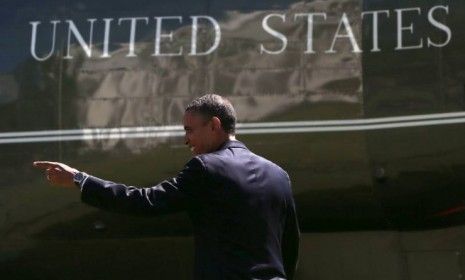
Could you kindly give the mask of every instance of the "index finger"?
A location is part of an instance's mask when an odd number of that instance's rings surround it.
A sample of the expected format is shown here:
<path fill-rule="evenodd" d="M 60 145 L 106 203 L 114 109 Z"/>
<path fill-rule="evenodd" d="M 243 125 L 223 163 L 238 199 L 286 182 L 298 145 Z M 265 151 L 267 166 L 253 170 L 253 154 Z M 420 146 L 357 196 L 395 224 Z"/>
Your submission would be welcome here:
<path fill-rule="evenodd" d="M 35 161 L 34 163 L 33 161 L 33 166 L 41 169 L 45 169 L 54 167 L 58 167 L 59 165 L 57 163 L 48 161 Z"/>

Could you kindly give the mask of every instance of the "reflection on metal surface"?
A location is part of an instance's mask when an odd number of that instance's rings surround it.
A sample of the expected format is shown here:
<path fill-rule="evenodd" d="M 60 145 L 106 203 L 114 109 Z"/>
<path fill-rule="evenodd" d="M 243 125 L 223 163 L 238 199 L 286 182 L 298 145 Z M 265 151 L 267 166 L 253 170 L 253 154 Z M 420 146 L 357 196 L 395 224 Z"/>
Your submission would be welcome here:
<path fill-rule="evenodd" d="M 7 104 L 16 101 L 18 98 L 18 94 L 19 88 L 17 83 L 13 75 L 0 75 L 0 105 L 5 104 Z"/>
<path fill-rule="evenodd" d="M 106 225 L 103 221 L 99 220 L 98 220 L 93 223 L 93 228 L 98 231 L 103 231 L 107 229 Z"/>
<path fill-rule="evenodd" d="M 379 167 L 375 167 L 374 170 L 373 175 L 376 180 L 381 181 L 385 180 L 386 178 L 386 172 L 385 168 L 378 166 Z"/>
<path fill-rule="evenodd" d="M 121 2 L 88 4 L 85 10 L 71 8 L 75 4 L 61 3 L 55 6 L 45 2 L 36 7 L 50 12 L 40 16 L 28 5 L 9 4 L 14 11 L 0 26 L 12 38 L 2 50 L 11 59 L 0 81 L 0 99 L 2 119 L 0 139 L 2 154 L 5 159 L 1 177 L 7 190 L 23 181 L 29 183 L 35 174 L 29 170 L 32 158 L 49 158 L 92 163 L 111 170 L 117 161 L 123 166 L 130 160 L 132 166 L 141 165 L 133 172 L 136 182 L 149 182 L 154 175 L 140 174 L 151 163 L 151 157 L 166 156 L 168 166 L 159 167 L 157 178 L 172 174 L 187 156 L 174 150 L 172 143 L 180 144 L 177 137 L 184 134 L 180 122 L 186 104 L 198 95 L 209 92 L 227 95 L 236 108 L 241 122 L 237 131 L 251 148 L 278 161 L 289 170 L 300 193 L 316 198 L 315 189 L 352 190 L 346 194 L 348 205 L 337 204 L 344 210 L 330 215 L 343 219 L 346 210 L 357 204 L 375 208 L 371 203 L 397 194 L 396 186 L 417 189 L 429 187 L 435 196 L 443 190 L 432 186 L 452 176 L 442 170 L 451 169 L 456 177 L 455 186 L 464 181 L 460 174 L 462 160 L 457 156 L 463 149 L 462 124 L 465 118 L 462 114 L 430 114 L 463 111 L 463 27 L 463 6 L 458 2 L 431 1 L 427 3 L 386 1 L 330 0 L 278 3 L 226 3 L 222 1 L 210 1 L 171 7 L 154 2 L 135 5 Z M 31 22 L 41 22 L 36 31 L 36 55 L 42 58 L 49 55 L 54 31 L 53 20 L 58 20 L 55 50 L 48 60 L 39 61 L 30 55 L 30 41 L 25 42 L 34 30 Z M 159 53 L 175 53 L 183 48 L 183 55 L 171 57 L 156 56 L 156 16 L 175 17 L 173 26 L 163 24 Z M 382 191 L 393 192 L 376 197 L 379 180 L 373 180 L 373 169 L 382 165 L 387 175 Z M 192 15 L 208 15 L 218 22 L 219 29 L 203 21 L 194 37 Z M 189 55 L 195 38 L 198 52 L 206 51 L 215 44 L 217 30 L 222 30 L 219 45 L 211 54 L 202 56 Z M 133 34 L 130 21 L 135 16 L 149 17 L 149 24 L 141 23 Z M 322 210 L 332 196 L 323 192 L 318 200 Z M 92 49 L 83 46 L 90 41 L 91 18 L 95 18 Z M 406 200 L 397 208 L 401 217 L 412 200 Z M 311 26 L 307 16 L 318 12 L 325 16 L 315 16 Z M 421 41 L 425 47 L 413 50 L 408 48 Z M 17 169 L 24 171 L 23 179 L 16 176 Z M 443 200 L 439 210 L 451 205 Z M 420 174 L 425 160 L 430 164 Z M 422 215 L 428 211 L 410 208 Z M 178 15 L 182 15 L 183 24 L 178 24 Z M 269 133 L 266 138 L 253 134 Z M 137 34 L 132 45 L 130 35 Z M 120 18 L 130 18 L 119 25 Z M 70 28 L 72 44 L 68 44 Z M 458 188 L 446 190 L 454 194 Z M 313 133 L 333 131 L 343 133 Z M 421 180 L 427 176 L 436 180 Z"/>
<path fill-rule="evenodd" d="M 181 123 L 184 106 L 197 95 L 209 92 L 216 92 L 227 96 L 237 109 L 240 120 L 244 122 L 260 121 L 300 105 L 333 102 L 362 105 L 361 56 L 351 51 L 351 43 L 347 40 L 338 40 L 338 53 L 311 55 L 305 54 L 307 31 L 307 24 L 305 20 L 268 23 L 289 38 L 289 45 L 286 51 L 278 55 L 258 54 L 259 42 L 271 48 L 277 40 L 262 30 L 262 19 L 271 12 L 264 10 L 251 12 L 227 11 L 222 20 L 218 19 L 222 31 L 220 48 L 208 57 L 183 55 L 174 57 L 153 57 L 153 43 L 135 42 L 137 57 L 126 57 L 132 45 L 125 44 L 112 51 L 109 59 L 87 58 L 79 45 L 75 45 L 72 52 L 76 59 L 67 62 L 66 74 L 77 84 L 78 127 L 108 127 L 154 125 L 168 125 Z M 349 1 L 299 2 L 292 4 L 289 9 L 273 12 L 292 14 L 310 12 L 315 10 L 332 11 L 325 22 L 315 22 L 319 31 L 314 33 L 313 46 L 316 50 L 326 49 L 332 40 L 344 6 L 353 31 L 359 37 L 361 33 L 360 5 L 358 0 Z M 169 49 L 177 49 L 176 45 L 191 42 L 191 26 L 187 25 L 171 31 L 177 42 L 164 46 Z M 110 149 L 119 143 L 130 149 L 136 146 L 129 141 L 115 141 L 124 137 L 113 137 L 102 148 Z M 199 34 L 199 40 L 212 36 L 208 32 Z M 153 147 L 158 141 L 152 141 L 141 144 Z M 308 119 L 303 111 L 302 120 Z M 168 133 L 161 136 L 173 135 Z"/>
<path fill-rule="evenodd" d="M 301 263 L 308 264 L 299 279 L 328 278 L 378 279 L 387 275 L 394 280 L 411 277 L 397 268 L 400 249 L 422 247 L 438 251 L 463 248 L 463 228 L 453 227 L 432 235 L 426 228 L 464 224 L 465 168 L 463 157 L 465 120 L 463 86 L 464 76 L 464 6 L 462 1 L 371 1 L 349 0 L 299 1 L 164 1 L 78 1 L 44 1 L 34 6 L 27 1 L 7 1 L 0 28 L 8 39 L 1 43 L 0 110 L 0 144 L 2 159 L 0 182 L 0 270 L 3 274 L 24 273 L 22 279 L 70 274 L 82 278 L 80 271 L 86 271 L 88 278 L 116 278 L 126 276 L 120 269 L 136 270 L 141 279 L 167 268 L 166 279 L 188 279 L 175 273 L 189 273 L 189 269 L 172 265 L 186 261 L 165 261 L 173 250 L 172 237 L 191 233 L 186 217 L 158 217 L 148 221 L 95 211 L 80 204 L 74 193 L 46 187 L 30 164 L 35 158 L 64 161 L 98 176 L 139 186 L 148 186 L 175 174 L 190 155 L 180 139 L 184 132 L 180 125 L 185 106 L 196 96 L 211 92 L 226 95 L 235 106 L 239 117 L 238 133 L 247 146 L 284 167 L 292 178 L 302 232 L 343 231 L 334 239 L 315 239 L 303 251 Z M 39 62 L 30 51 L 32 22 L 39 22 L 34 53 L 44 59 L 53 48 L 53 20 L 58 20 L 55 49 L 48 59 Z M 422 265 L 452 259 L 448 253 L 439 258 L 419 254 L 404 264 L 422 269 Z M 360 232 L 346 233 L 347 230 L 385 230 L 416 229 L 417 233 L 382 233 L 379 239 Z M 218 29 L 205 20 L 199 20 L 199 29 L 193 33 L 193 15 L 209 15 L 218 22 Z M 120 251 L 124 242 L 125 255 L 107 265 L 98 263 L 111 252 Z M 131 33 L 131 17 L 149 17 L 149 24 L 139 21 L 136 32 Z M 165 21 L 157 36 L 157 19 L 161 16 L 177 18 Z M 95 18 L 92 47 L 87 48 L 90 38 L 91 18 Z M 192 250 L 184 243 L 178 243 L 180 255 Z M 309 13 L 321 13 L 326 16 L 315 16 L 310 30 Z M 197 54 L 216 48 L 209 55 L 191 55 L 193 46 Z M 415 246 L 419 236 L 425 236 L 424 245 Z M 163 53 L 176 53 L 182 49 L 182 55 L 167 57 Z M 408 241 L 399 240 L 400 235 L 413 235 Z M 356 270 L 363 272 L 353 277 L 347 276 Z M 163 264 L 153 266 L 153 260 L 162 260 Z M 76 267 L 76 259 L 86 261 Z M 422 42 L 423 48 L 411 49 Z M 343 256 L 334 263 L 334 255 Z M 120 18 L 130 18 L 119 25 Z M 160 253 L 158 245 L 167 247 Z M 383 272 L 369 267 L 382 267 Z M 132 45 L 131 34 L 136 34 Z"/>

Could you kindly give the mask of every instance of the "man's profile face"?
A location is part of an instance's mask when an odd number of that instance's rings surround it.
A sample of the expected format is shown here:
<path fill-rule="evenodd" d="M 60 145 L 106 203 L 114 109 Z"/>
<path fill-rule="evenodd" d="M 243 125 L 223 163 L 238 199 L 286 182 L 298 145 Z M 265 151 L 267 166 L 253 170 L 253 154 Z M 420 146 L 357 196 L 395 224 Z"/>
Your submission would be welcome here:
<path fill-rule="evenodd" d="M 185 132 L 185 144 L 188 145 L 193 155 L 197 155 L 205 153 L 211 152 L 215 135 L 213 132 L 211 120 L 206 120 L 206 118 L 197 113 L 189 111 L 185 113 L 183 120 Z"/>

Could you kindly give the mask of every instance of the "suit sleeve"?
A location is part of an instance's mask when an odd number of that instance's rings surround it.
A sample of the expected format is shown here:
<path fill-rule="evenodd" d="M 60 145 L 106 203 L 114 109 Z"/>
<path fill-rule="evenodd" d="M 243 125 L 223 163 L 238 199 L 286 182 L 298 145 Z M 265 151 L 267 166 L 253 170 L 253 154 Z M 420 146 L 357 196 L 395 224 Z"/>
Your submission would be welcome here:
<path fill-rule="evenodd" d="M 145 188 L 139 188 L 104 180 L 93 176 L 89 176 L 81 187 L 81 200 L 85 203 L 98 208 L 110 211 L 134 215 L 153 215 L 162 214 L 186 210 L 195 195 L 196 186 L 201 185 L 205 174 L 205 169 L 199 158 L 194 158 L 185 165 L 183 169 L 176 177 L 162 182 L 154 186 Z"/>
<path fill-rule="evenodd" d="M 297 267 L 299 246 L 300 238 L 300 234 L 294 201 L 291 194 L 291 197 L 287 204 L 287 210 L 284 231 L 283 233 L 282 248 L 283 263 L 286 274 L 288 280 L 294 279 L 295 271 Z"/>

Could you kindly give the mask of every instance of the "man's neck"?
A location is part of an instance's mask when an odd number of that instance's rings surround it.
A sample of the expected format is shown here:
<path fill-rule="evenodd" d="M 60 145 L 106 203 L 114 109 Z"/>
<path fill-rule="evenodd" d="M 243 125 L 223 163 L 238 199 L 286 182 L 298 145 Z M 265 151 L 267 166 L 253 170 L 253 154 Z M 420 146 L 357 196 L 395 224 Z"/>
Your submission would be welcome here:
<path fill-rule="evenodd" d="M 225 137 L 220 140 L 222 141 L 219 141 L 217 146 L 215 150 L 221 149 L 221 147 L 223 147 L 227 142 L 232 141 L 236 141 L 235 135 L 227 134 L 229 135 L 225 135 Z"/>

